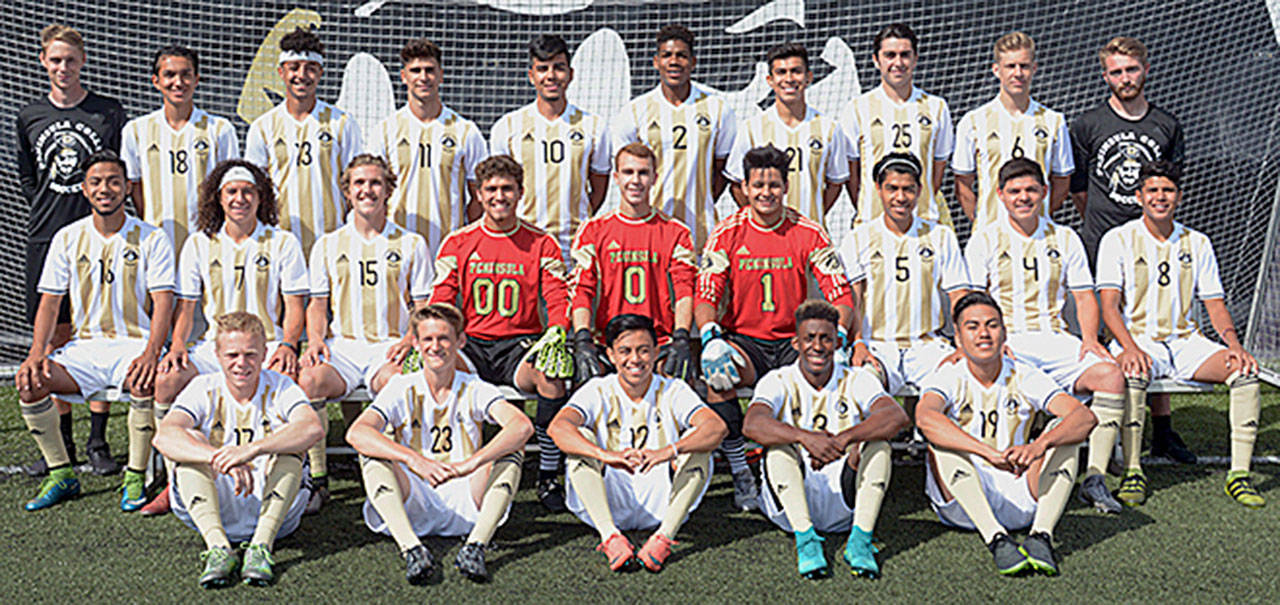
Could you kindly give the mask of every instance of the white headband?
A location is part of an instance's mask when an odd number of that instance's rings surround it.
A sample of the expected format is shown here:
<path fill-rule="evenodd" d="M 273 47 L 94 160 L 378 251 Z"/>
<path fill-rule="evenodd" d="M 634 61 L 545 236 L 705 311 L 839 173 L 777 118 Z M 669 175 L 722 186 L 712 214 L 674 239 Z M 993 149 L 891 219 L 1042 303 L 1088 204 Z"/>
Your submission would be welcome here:
<path fill-rule="evenodd" d="M 247 182 L 256 185 L 256 181 L 251 171 L 247 168 L 243 166 L 234 166 L 225 173 L 219 184 L 219 191 L 231 182 Z"/>
<path fill-rule="evenodd" d="M 296 51 L 285 50 L 280 53 L 278 60 L 278 64 L 282 64 L 291 61 L 307 61 L 316 63 L 323 66 L 324 62 L 321 54 L 313 51 L 304 51 L 302 52 Z"/>

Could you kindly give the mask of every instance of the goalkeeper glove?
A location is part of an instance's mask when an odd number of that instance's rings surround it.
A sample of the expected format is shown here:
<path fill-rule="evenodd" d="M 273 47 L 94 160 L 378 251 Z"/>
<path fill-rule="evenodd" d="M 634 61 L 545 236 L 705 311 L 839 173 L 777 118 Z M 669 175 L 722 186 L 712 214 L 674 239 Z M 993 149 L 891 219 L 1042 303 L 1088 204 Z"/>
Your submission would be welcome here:
<path fill-rule="evenodd" d="M 573 374 L 574 360 L 567 344 L 567 332 L 562 326 L 551 326 L 531 348 L 528 354 L 534 356 L 534 365 L 536 369 L 550 379 L 564 379 L 571 378 Z"/>
<path fill-rule="evenodd" d="M 703 345 L 701 359 L 701 365 L 704 379 L 710 388 L 717 391 L 725 391 L 734 387 L 741 380 L 737 365 L 745 365 L 745 360 L 742 355 L 727 342 L 723 338 L 718 324 L 711 322 L 703 326 L 701 333 Z"/>
<path fill-rule="evenodd" d="M 666 376 L 680 380 L 689 380 L 692 376 L 691 366 L 692 360 L 691 339 L 688 329 L 680 328 L 672 332 L 669 348 L 663 367 L 663 372 Z"/>
<path fill-rule="evenodd" d="M 574 335 L 573 354 L 575 369 L 574 378 L 577 383 L 584 383 L 592 378 L 601 374 L 597 350 L 590 330 L 584 328 L 576 331 Z"/>
<path fill-rule="evenodd" d="M 853 347 L 846 328 L 838 326 L 838 337 L 837 348 L 834 355 L 834 362 L 848 367 L 851 363 Z"/>

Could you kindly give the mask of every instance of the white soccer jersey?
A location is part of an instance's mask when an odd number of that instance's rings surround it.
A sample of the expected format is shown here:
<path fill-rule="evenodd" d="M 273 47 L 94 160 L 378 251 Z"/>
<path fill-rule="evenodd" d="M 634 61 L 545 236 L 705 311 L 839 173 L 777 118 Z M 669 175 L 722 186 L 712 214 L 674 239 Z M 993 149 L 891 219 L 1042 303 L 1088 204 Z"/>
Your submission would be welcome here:
<path fill-rule="evenodd" d="M 466 224 L 466 200 L 467 182 L 475 180 L 475 168 L 488 154 L 487 146 L 479 130 L 473 122 L 462 117 L 446 106 L 436 118 L 428 122 L 421 121 L 405 106 L 381 122 L 370 136 L 368 146 L 369 152 L 387 159 L 397 177 L 397 185 L 389 201 L 389 215 L 392 221 L 426 238 L 429 254 L 434 255 L 444 236 Z"/>
<path fill-rule="evenodd" d="M 581 223 L 592 216 L 588 193 L 589 175 L 594 174 L 609 174 L 612 165 L 611 150 L 607 127 L 603 118 L 588 113 L 570 104 L 561 115 L 549 121 L 540 114 L 535 102 L 502 116 L 491 128 L 490 151 L 492 155 L 508 154 L 513 156 L 524 170 L 524 194 L 519 206 L 519 217 L 556 237 L 560 244 L 567 263 L 573 237 Z"/>
<path fill-rule="evenodd" d="M 903 346 L 942 331 L 950 310 L 949 292 L 969 287 L 971 281 L 953 229 L 931 220 L 916 218 L 906 233 L 898 235 L 889 230 L 882 217 L 859 225 L 843 241 L 839 251 L 851 283 L 866 280 L 863 302 L 863 336 L 871 340 L 895 342 Z"/>
<path fill-rule="evenodd" d="M 869 370 L 862 368 L 848 368 L 840 364 L 835 364 L 832 375 L 822 388 L 814 388 L 804 376 L 796 362 L 769 372 L 759 382 L 755 388 L 752 402 L 767 403 L 777 420 L 804 430 L 825 431 L 836 434 L 855 426 L 867 417 L 873 404 L 882 397 L 889 397 L 877 377 Z"/>
<path fill-rule="evenodd" d="M 1047 412 L 1047 405 L 1057 394 L 1066 394 L 1049 376 L 1025 362 L 1004 358 L 1000 374 L 991 386 L 984 386 L 973 375 L 966 360 L 941 366 L 926 379 L 921 389 L 922 394 L 935 393 L 944 399 L 944 414 L 971 436 L 998 450 L 1029 443 L 1035 412 Z"/>
<path fill-rule="evenodd" d="M 966 175 L 976 174 L 977 192 L 974 221 L 980 228 L 1006 216 L 1006 212 L 997 195 L 999 170 L 1008 160 L 1025 157 L 1031 159 L 1042 167 L 1046 181 L 1052 176 L 1069 176 L 1075 169 L 1071 144 L 1065 119 L 1062 114 L 1031 100 L 1026 111 L 1016 116 L 1009 113 L 998 97 L 963 116 L 956 129 L 956 142 L 951 166 L 954 173 Z M 1044 214 L 1049 217 L 1048 190 L 1045 197 Z"/>
<path fill-rule="evenodd" d="M 367 240 L 349 223 L 322 237 L 311 252 L 309 271 L 311 297 L 328 297 L 332 316 L 328 336 L 375 342 L 401 338 L 407 333 L 409 312 L 414 302 L 430 298 L 433 271 L 422 236 L 405 230 L 388 220 L 379 234 Z"/>
<path fill-rule="evenodd" d="M 264 168 L 277 188 L 280 228 L 292 232 L 299 240 L 306 255 L 319 237 L 335 229 L 344 222 L 347 207 L 340 189 L 339 179 L 346 166 L 362 149 L 360 133 L 354 118 L 328 103 L 317 101 L 311 113 L 302 121 L 295 120 L 282 103 L 256 119 L 250 127 L 246 144 L 245 159 Z"/>
<path fill-rule="evenodd" d="M 826 226 L 822 195 L 827 183 L 842 183 L 848 180 L 848 142 L 839 123 L 808 106 L 804 119 L 793 128 L 782 123 L 775 106 L 746 119 L 740 125 L 724 172 L 731 181 L 741 183 L 745 177 L 743 173 L 743 158 L 750 149 L 770 144 L 786 153 L 789 159 L 787 205 L 799 211 L 803 216 Z"/>
<path fill-rule="evenodd" d="M 715 160 L 728 158 L 736 135 L 738 121 L 729 104 L 692 84 L 689 96 L 678 106 L 672 105 L 658 87 L 632 100 L 612 119 L 611 128 L 614 152 L 629 143 L 642 142 L 657 155 L 657 179 L 651 191 L 651 204 L 691 228 L 695 250 L 701 250 L 716 221 L 713 187 Z"/>
<path fill-rule="evenodd" d="M 300 406 L 310 405 L 307 397 L 300 387 L 285 375 L 264 368 L 260 375 L 257 389 L 249 402 L 239 403 L 226 387 L 225 376 L 222 371 L 196 376 L 177 397 L 170 413 L 183 412 L 195 420 L 195 427 L 208 438 L 209 443 L 215 447 L 227 445 L 244 445 L 264 439 L 287 424 L 289 415 Z M 255 473 L 255 484 L 266 478 L 267 454 L 251 460 Z"/>
<path fill-rule="evenodd" d="M 1042 217 L 1035 232 L 1029 238 L 1018 232 L 1006 217 L 988 228 L 976 231 L 967 244 L 965 254 L 970 279 L 975 289 L 987 291 L 999 304 L 1007 327 L 1014 333 L 1041 331 L 1066 332 L 1068 327 L 1061 314 L 1069 291 L 1093 290 L 1093 281 L 1081 240 L 1072 229 Z"/>
<path fill-rule="evenodd" d="M 856 204 L 855 226 L 883 215 L 883 205 L 876 192 L 873 168 L 880 159 L 892 152 L 910 153 L 920 160 L 923 166 L 921 199 L 917 206 L 917 216 L 951 225 L 951 215 L 942 193 L 933 194 L 934 162 L 949 160 L 955 146 L 955 132 L 947 102 L 942 97 L 931 95 L 915 87 L 905 102 L 899 103 L 889 98 L 882 85 L 877 86 L 848 103 L 838 117 L 848 141 L 849 161 L 859 160 L 860 185 Z"/>
<path fill-rule="evenodd" d="M 1127 328 L 1133 336 L 1143 335 L 1158 341 L 1185 336 L 1200 331 L 1193 317 L 1195 297 L 1205 300 L 1225 297 L 1214 250 L 1207 236 L 1176 222 L 1171 236 L 1165 242 L 1155 239 L 1141 217 L 1111 230 L 1101 239 L 1098 258 L 1098 287 L 1119 290 L 1123 296 L 1123 311 Z"/>
<path fill-rule="evenodd" d="M 130 181 L 141 182 L 144 202 L 144 221 L 162 228 L 176 250 L 181 248 L 195 224 L 198 211 L 198 186 L 220 161 L 240 157 L 237 134 L 229 120 L 209 114 L 198 108 L 194 108 L 186 123 L 178 130 L 173 130 L 165 119 L 164 110 L 160 109 L 130 121 L 124 126 L 121 145 L 121 156 L 127 167 L 127 176 Z"/>
<path fill-rule="evenodd" d="M 489 411 L 492 405 L 505 400 L 498 388 L 473 374 L 459 371 L 455 373 L 447 399 L 436 402 L 423 372 L 394 376 L 378 394 L 370 408 L 382 416 L 390 428 L 395 440 L 428 458 L 442 462 L 460 462 L 467 459 L 483 446 L 482 423 L 498 424 Z"/>
<path fill-rule="evenodd" d="M 108 338 L 148 338 L 150 327 L 148 293 L 174 290 L 174 253 L 167 237 L 161 229 L 128 215 L 120 230 L 106 238 L 97 231 L 91 214 L 60 229 L 51 241 L 38 286 L 40 293 L 68 296 L 75 339 Z"/>
<path fill-rule="evenodd" d="M 616 373 L 592 379 L 580 387 L 572 396 L 567 405 L 577 410 L 584 418 L 583 426 L 594 432 L 598 446 L 610 451 L 622 451 L 629 448 L 644 449 L 660 449 L 678 441 L 682 433 L 691 427 L 693 414 L 706 406 L 685 382 L 660 376 L 655 374 L 647 391 L 640 401 L 633 401 L 623 389 Z"/>
<path fill-rule="evenodd" d="M 217 336 L 211 320 L 231 311 L 246 311 L 254 314 L 263 324 L 269 339 L 279 340 L 284 337 L 282 322 L 282 296 L 306 296 L 309 292 L 307 268 L 297 239 L 290 233 L 259 222 L 253 233 L 239 244 L 227 235 L 225 226 L 211 237 L 200 231 L 194 232 L 184 245 L 180 254 L 177 296 L 182 299 L 202 302 L 204 316 L 212 329 L 204 336 L 207 341 Z"/>

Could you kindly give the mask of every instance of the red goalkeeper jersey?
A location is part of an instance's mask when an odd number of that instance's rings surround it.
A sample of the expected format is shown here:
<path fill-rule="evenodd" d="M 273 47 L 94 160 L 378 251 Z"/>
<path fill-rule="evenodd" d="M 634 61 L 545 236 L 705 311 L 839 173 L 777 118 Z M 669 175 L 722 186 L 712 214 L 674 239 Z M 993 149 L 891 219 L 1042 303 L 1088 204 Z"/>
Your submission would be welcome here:
<path fill-rule="evenodd" d="M 720 222 L 706 245 L 698 278 L 695 304 L 708 303 L 724 311 L 718 322 L 726 331 L 755 338 L 770 340 L 789 338 L 795 334 L 794 311 L 808 297 L 810 274 L 827 300 L 836 305 L 853 306 L 850 288 L 841 262 L 825 230 L 817 223 L 802 216 L 794 209 L 786 208 L 784 216 L 777 225 L 767 228 L 755 223 L 749 205 Z"/>
<path fill-rule="evenodd" d="M 632 219 L 615 212 L 583 223 L 574 239 L 571 255 L 575 264 L 569 288 L 570 308 L 594 309 L 595 330 L 599 336 L 610 319 L 622 313 L 634 313 L 652 318 L 661 341 L 665 341 L 674 328 L 674 301 L 692 296 L 697 273 L 695 256 L 688 227 L 656 210 L 646 219 Z"/>
<path fill-rule="evenodd" d="M 485 228 L 481 219 L 450 234 L 444 239 L 436 256 L 436 279 L 430 301 L 457 304 L 466 317 L 466 334 L 486 339 L 504 339 L 543 332 L 544 323 L 540 315 L 540 302 L 545 302 L 549 324 L 568 328 L 567 311 L 567 286 L 561 249 L 555 238 L 521 220 L 513 230 L 505 233 L 496 233 Z"/>

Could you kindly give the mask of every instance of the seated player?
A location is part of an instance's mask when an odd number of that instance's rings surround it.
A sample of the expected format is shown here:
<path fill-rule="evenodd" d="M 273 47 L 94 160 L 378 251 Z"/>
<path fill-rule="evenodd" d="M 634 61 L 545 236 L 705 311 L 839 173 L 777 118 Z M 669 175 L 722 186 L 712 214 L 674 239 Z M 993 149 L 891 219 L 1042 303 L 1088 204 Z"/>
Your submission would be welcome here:
<path fill-rule="evenodd" d="M 1231 465 L 1224 491 L 1243 506 L 1257 508 L 1266 504 L 1248 476 L 1260 412 L 1260 390 L 1257 361 L 1242 346 L 1227 307 L 1212 243 L 1205 235 L 1174 220 L 1174 213 L 1181 201 L 1181 169 L 1168 161 L 1145 164 L 1140 173 L 1137 197 L 1142 206 L 1143 216 L 1109 231 L 1099 245 L 1098 276 L 1103 320 L 1115 337 L 1110 346 L 1128 381 L 1128 397 L 1124 412 L 1122 439 L 1126 470 L 1117 497 L 1127 505 L 1136 506 L 1146 500 L 1146 484 L 1139 457 L 1143 428 L 1145 390 L 1150 379 L 1167 378 L 1224 384 L 1230 388 Z M 1213 329 L 1228 346 L 1223 346 L 1204 337 L 1194 319 L 1194 297 L 1202 301 Z"/>
<path fill-rule="evenodd" d="M 349 428 L 346 439 L 360 455 L 361 472 L 368 498 L 363 507 L 364 522 L 372 531 L 393 536 L 407 562 L 406 577 L 411 584 L 424 584 L 433 573 L 434 561 L 418 535 L 467 536 L 454 564 L 471 581 L 488 581 L 483 555 L 497 527 L 504 522 L 520 480 L 524 446 L 534 430 L 523 411 L 505 400 L 497 388 L 476 375 L 457 370 L 460 353 L 467 339 L 463 331 L 465 320 L 461 312 L 450 304 L 433 303 L 414 312 L 410 322 L 414 345 L 422 360 L 422 370 L 394 377 Z M 480 428 L 485 422 L 502 427 L 486 444 Z"/>
<path fill-rule="evenodd" d="M 201 556 L 206 565 L 198 582 L 207 589 L 232 584 L 238 566 L 245 584 L 266 585 L 274 581 L 272 551 L 275 540 L 297 529 L 310 494 L 303 482 L 303 452 L 324 435 L 320 423 L 302 390 L 288 376 L 262 367 L 266 356 L 266 335 L 261 321 L 252 313 L 237 311 L 216 317 L 215 351 L 221 370 L 195 377 L 179 395 L 155 436 L 155 447 L 174 464 L 173 510 L 178 518 L 201 534 L 207 549 Z M 238 561 L 231 544 L 248 541 L 242 566 Z"/>
<path fill-rule="evenodd" d="M 493 384 L 511 386 L 537 395 L 536 432 L 540 457 L 537 491 L 540 500 L 551 512 L 564 512 L 563 488 L 557 476 L 564 458 L 546 433 L 546 427 L 568 398 L 564 380 L 572 377 L 572 359 L 566 345 L 568 319 L 564 261 L 557 239 L 519 218 L 515 211 L 523 193 L 523 170 L 511 156 L 501 155 L 483 160 L 477 167 L 478 196 L 484 212 L 482 219 L 446 236 L 437 255 L 431 301 L 458 305 L 466 317 L 466 338 L 461 354 L 466 370 Z M 544 301 L 550 327 L 545 327 L 539 311 Z"/>
<path fill-rule="evenodd" d="M 758 376 L 796 361 L 797 353 L 790 341 L 795 334 L 794 311 L 808 296 L 810 276 L 815 280 L 827 300 L 839 308 L 841 348 L 848 342 L 847 331 L 855 321 L 853 302 L 840 258 L 823 228 L 786 205 L 788 156 L 773 146 L 752 149 L 743 156 L 743 188 L 749 204 L 717 225 L 702 256 L 693 315 L 701 331 L 701 367 L 708 389 L 707 402 L 723 418 L 730 432 L 722 446 L 733 473 L 735 505 L 743 510 L 758 509 L 758 492 L 743 451 L 742 412 L 737 400 L 736 387 L 754 385 Z"/>
<path fill-rule="evenodd" d="M 1052 546 L 1052 532 L 1064 510 L 1075 480 L 1079 447 L 1098 421 L 1088 408 L 1064 392 L 1053 379 L 1026 362 L 1004 357 L 1005 321 L 997 302 L 985 292 L 971 292 L 957 301 L 952 315 L 962 360 L 944 366 L 926 379 L 916 413 L 916 425 L 929 443 L 925 489 L 934 510 L 945 525 L 978 531 L 992 554 L 999 573 L 1010 576 L 1029 569 L 1048 575 L 1058 575 L 1057 559 Z M 1057 418 L 1037 438 L 1031 437 L 1035 415 L 1046 412 Z M 1030 526 L 1030 534 L 1020 546 L 1007 532 Z"/>
<path fill-rule="evenodd" d="M 41 300 L 36 313 L 31 350 L 14 377 L 23 417 L 49 468 L 49 475 L 42 483 L 36 497 L 25 504 L 26 511 L 40 510 L 79 494 L 80 486 L 59 430 L 59 416 L 49 395 L 56 394 L 60 399 L 77 402 L 112 386 L 129 391 L 130 407 L 128 415 L 129 457 L 123 480 L 120 507 L 128 513 L 145 504 L 144 479 L 156 423 L 152 412 L 155 371 L 169 330 L 173 293 L 173 252 L 165 232 L 125 213 L 126 173 L 125 163 L 112 151 L 99 151 L 88 157 L 81 168 L 86 173 L 81 188 L 94 213 L 59 230 L 52 240 L 39 283 Z M 49 350 L 62 297 L 69 297 L 74 329 L 70 342 L 55 351 Z"/>
<path fill-rule="evenodd" d="M 387 201 L 397 181 L 385 161 L 377 156 L 362 154 L 355 157 L 340 176 L 341 189 L 352 209 L 347 223 L 319 239 L 312 251 L 309 266 L 310 296 L 306 318 L 308 346 L 300 361 L 299 383 L 319 416 L 323 429 L 328 430 L 327 401 L 344 398 L 363 383 L 374 394 L 392 377 L 400 373 L 400 367 L 411 346 L 412 334 L 407 330 L 410 306 L 423 306 L 429 296 L 432 272 L 423 238 L 389 221 Z M 307 514 L 316 513 L 329 497 L 324 438 L 309 451 L 313 491 Z"/>
<path fill-rule="evenodd" d="M 576 391 L 565 408 L 553 420 L 549 431 L 559 447 L 567 454 L 568 507 L 581 520 L 596 529 L 602 542 L 597 549 L 605 554 L 612 571 L 635 570 L 636 560 L 651 572 L 659 572 L 669 556 L 678 531 L 704 494 L 711 474 L 710 455 L 728 432 L 722 420 L 705 406 L 686 382 L 654 374 L 657 357 L 656 331 L 650 318 L 634 314 L 617 315 L 606 326 L 604 337 L 607 356 L 618 372 L 592 379 Z M 656 528 L 637 554 L 622 531 Z"/>
<path fill-rule="evenodd" d="M 1000 219 L 971 236 L 965 252 L 970 277 L 975 289 L 985 290 L 998 301 L 1009 328 L 1008 343 L 1012 355 L 1051 376 L 1063 389 L 1085 400 L 1092 394 L 1091 408 L 1099 421 L 1089 440 L 1088 468 L 1078 497 L 1102 512 L 1119 513 L 1123 508 L 1106 488 L 1105 472 L 1116 442 L 1125 409 L 1125 377 L 1098 338 L 1099 312 L 1087 259 L 1080 237 L 1068 227 L 1056 224 L 1041 209 L 1048 191 L 1042 170 L 1035 162 L 1023 158 L 1007 161 L 998 173 L 998 196 L 1005 209 Z M 1069 293 L 1074 302 L 1081 336 L 1071 334 L 1062 313 Z"/>
<path fill-rule="evenodd" d="M 865 368 L 849 368 L 835 362 L 839 313 L 834 306 L 824 301 L 808 300 L 795 311 L 796 332 L 791 345 L 800 355 L 794 364 L 770 371 L 758 384 L 744 420 L 743 433 L 766 448 L 761 479 L 769 494 L 761 499 L 763 509 L 772 522 L 795 535 L 799 573 L 809 578 L 830 574 L 817 532 L 850 531 L 843 555 L 854 575 L 880 576 L 871 537 L 891 475 L 889 439 L 911 423 L 905 411 L 886 392 L 876 376 Z"/>

